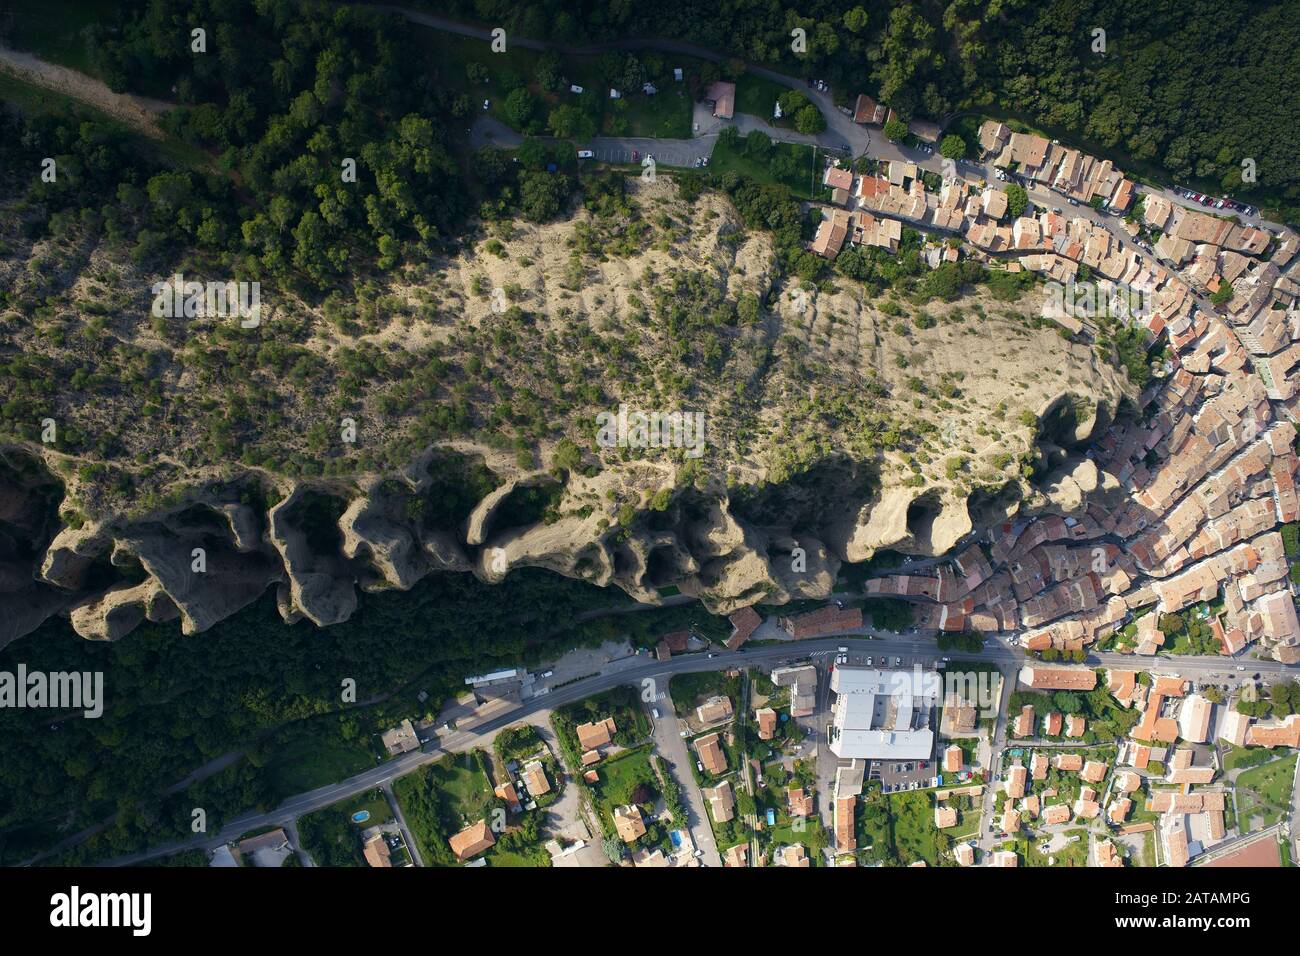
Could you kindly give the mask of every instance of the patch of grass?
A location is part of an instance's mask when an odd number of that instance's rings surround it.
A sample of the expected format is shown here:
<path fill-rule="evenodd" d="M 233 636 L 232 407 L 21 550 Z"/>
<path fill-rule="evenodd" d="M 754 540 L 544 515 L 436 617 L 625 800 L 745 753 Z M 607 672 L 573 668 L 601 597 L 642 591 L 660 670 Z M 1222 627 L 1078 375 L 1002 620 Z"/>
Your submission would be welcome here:
<path fill-rule="evenodd" d="M 736 93 L 735 112 L 752 115 L 772 125 L 774 108 L 778 99 L 788 88 L 773 81 L 746 71 L 736 83 Z"/>
<path fill-rule="evenodd" d="M 316 732 L 321 728 L 303 724 L 287 729 L 288 739 L 279 747 L 265 770 L 266 778 L 277 800 L 347 778 L 374 766 L 374 757 L 364 739 L 345 740 L 340 734 Z M 309 723 L 323 724 L 334 719 L 330 717 Z"/>
<path fill-rule="evenodd" d="M 767 157 L 756 157 L 745 150 L 746 137 L 739 140 L 734 146 L 721 139 L 716 144 L 710 160 L 710 171 L 718 178 L 731 171 L 760 184 L 778 184 L 786 186 L 797 199 L 829 199 L 829 191 L 820 184 L 822 151 L 816 147 L 792 143 L 773 143 Z"/>
<path fill-rule="evenodd" d="M 1259 818 L 1263 827 L 1275 824 L 1289 805 L 1294 777 L 1297 755 L 1293 754 L 1288 757 L 1267 763 L 1241 773 L 1236 782 L 1236 794 L 1239 824 L 1243 826 L 1253 827 L 1253 818 Z"/>

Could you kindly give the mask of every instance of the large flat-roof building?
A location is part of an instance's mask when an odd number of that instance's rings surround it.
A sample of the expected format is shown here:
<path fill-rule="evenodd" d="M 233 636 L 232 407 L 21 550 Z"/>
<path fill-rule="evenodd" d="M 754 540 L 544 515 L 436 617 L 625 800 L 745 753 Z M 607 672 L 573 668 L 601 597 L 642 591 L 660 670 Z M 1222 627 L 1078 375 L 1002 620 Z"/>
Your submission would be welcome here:
<path fill-rule="evenodd" d="M 832 672 L 831 689 L 837 695 L 834 704 L 829 746 L 836 756 L 847 759 L 886 759 L 927 760 L 931 755 L 934 743 L 934 732 L 930 725 L 930 714 L 938 689 L 937 675 L 918 671 L 882 670 L 862 667 L 838 666 Z"/>

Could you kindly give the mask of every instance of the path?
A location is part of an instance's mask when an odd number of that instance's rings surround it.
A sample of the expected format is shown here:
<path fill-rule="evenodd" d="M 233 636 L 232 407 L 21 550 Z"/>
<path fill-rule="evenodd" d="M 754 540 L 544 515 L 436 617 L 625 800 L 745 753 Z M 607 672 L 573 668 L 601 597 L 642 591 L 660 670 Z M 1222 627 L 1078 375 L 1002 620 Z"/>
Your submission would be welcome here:
<path fill-rule="evenodd" d="M 77 71 L 45 61 L 32 54 L 0 47 L 0 71 L 27 82 L 73 98 L 105 113 L 131 126 L 153 139 L 164 138 L 157 121 L 160 116 L 173 108 L 173 104 L 139 95 L 114 93 L 102 81 Z"/>

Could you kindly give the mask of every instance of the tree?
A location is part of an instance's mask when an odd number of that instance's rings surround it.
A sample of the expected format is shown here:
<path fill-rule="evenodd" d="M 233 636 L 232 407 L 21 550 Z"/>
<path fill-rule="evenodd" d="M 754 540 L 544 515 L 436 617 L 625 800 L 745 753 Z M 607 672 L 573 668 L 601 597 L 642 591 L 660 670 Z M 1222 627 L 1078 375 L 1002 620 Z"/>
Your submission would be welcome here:
<path fill-rule="evenodd" d="M 565 103 L 554 108 L 548 118 L 548 127 L 557 138 L 565 139 L 586 140 L 595 135 L 596 129 L 594 121 L 576 105 Z"/>
<path fill-rule="evenodd" d="M 795 127 L 798 132 L 808 135 L 814 135 L 826 130 L 826 121 L 820 110 L 814 105 L 810 104 L 798 110 L 794 117 Z"/>
<path fill-rule="evenodd" d="M 942 156 L 955 160 L 966 157 L 967 147 L 965 141 L 960 136 L 953 134 L 949 134 L 944 137 L 940 146 L 940 152 Z"/>
<path fill-rule="evenodd" d="M 888 120 L 885 124 L 883 130 L 886 137 L 892 142 L 898 142 L 904 139 L 908 134 L 909 130 L 907 124 L 895 117 Z"/>
<path fill-rule="evenodd" d="M 511 92 L 505 99 L 503 106 L 507 121 L 514 128 L 524 132 L 530 132 L 537 107 L 537 100 L 526 88 L 520 87 Z"/>
<path fill-rule="evenodd" d="M 1212 303 L 1216 305 L 1224 305 L 1232 300 L 1234 293 L 1234 288 L 1231 282 L 1225 281 L 1221 281 L 1219 286 L 1210 297 Z"/>
<path fill-rule="evenodd" d="M 1005 188 L 1008 212 L 1013 219 L 1022 215 L 1028 206 L 1028 196 L 1026 190 L 1018 184 L 1009 182 Z"/>

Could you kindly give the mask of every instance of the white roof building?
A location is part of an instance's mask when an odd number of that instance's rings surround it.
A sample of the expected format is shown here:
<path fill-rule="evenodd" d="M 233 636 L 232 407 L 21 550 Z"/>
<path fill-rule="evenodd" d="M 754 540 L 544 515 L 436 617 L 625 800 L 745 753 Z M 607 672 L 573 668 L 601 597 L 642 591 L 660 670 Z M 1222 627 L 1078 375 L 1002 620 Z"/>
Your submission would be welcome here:
<path fill-rule="evenodd" d="M 863 667 L 837 666 L 832 673 L 831 688 L 837 695 L 833 708 L 830 748 L 838 757 L 849 759 L 886 759 L 927 760 L 931 755 L 934 743 L 934 732 L 929 726 L 929 714 L 940 689 L 938 675 L 932 672 L 885 671 Z"/>

